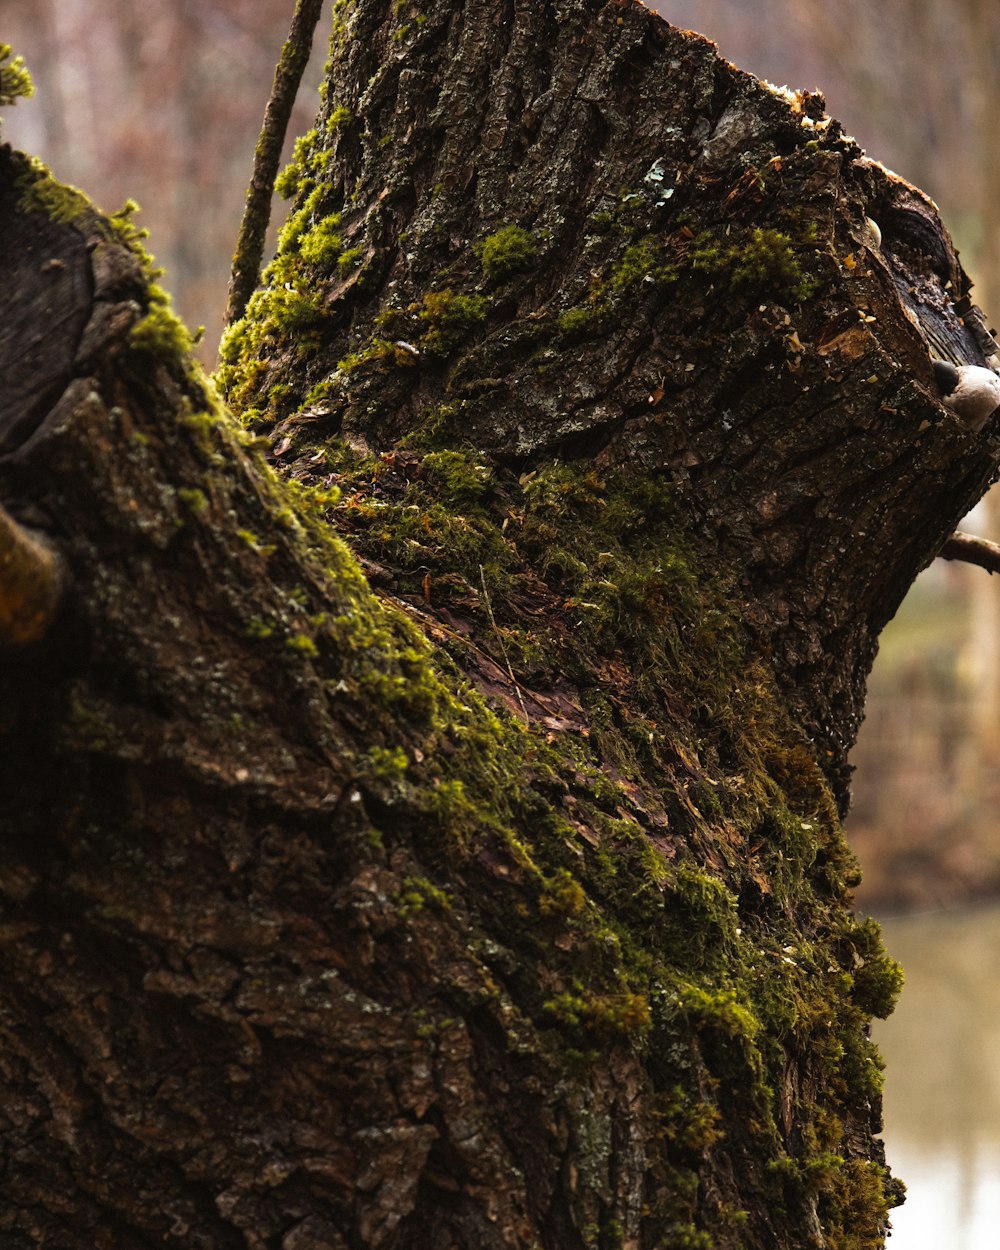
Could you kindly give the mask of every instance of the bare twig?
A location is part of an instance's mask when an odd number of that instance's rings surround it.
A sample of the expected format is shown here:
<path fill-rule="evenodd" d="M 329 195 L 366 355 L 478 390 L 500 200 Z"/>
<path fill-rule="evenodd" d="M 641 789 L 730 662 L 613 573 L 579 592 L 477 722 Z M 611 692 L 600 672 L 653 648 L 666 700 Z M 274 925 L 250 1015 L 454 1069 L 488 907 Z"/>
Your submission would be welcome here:
<path fill-rule="evenodd" d="M 976 565 L 992 573 L 1000 573 L 1000 545 L 982 538 L 957 531 L 946 542 L 939 553 L 943 559 L 965 561 Z"/>
<path fill-rule="evenodd" d="M 297 0 L 288 37 L 283 45 L 255 152 L 254 166 L 234 256 L 226 319 L 227 327 L 241 317 L 252 294 L 258 284 L 273 192 L 288 124 L 297 91 L 310 54 L 315 31 L 325 0 Z"/>
<path fill-rule="evenodd" d="M 62 602 L 66 581 L 61 557 L 50 545 L 23 528 L 0 506 L 0 648 L 17 648 L 39 641 L 43 638 L 57 615 Z"/>
<path fill-rule="evenodd" d="M 528 724 L 529 720 L 519 683 L 514 673 L 504 641 L 497 624 L 492 607 L 490 598 L 485 579 L 484 567 L 480 564 L 480 573 L 485 605 L 490 622 L 499 643 L 506 665 L 509 676 L 513 686 L 526 724 Z"/>

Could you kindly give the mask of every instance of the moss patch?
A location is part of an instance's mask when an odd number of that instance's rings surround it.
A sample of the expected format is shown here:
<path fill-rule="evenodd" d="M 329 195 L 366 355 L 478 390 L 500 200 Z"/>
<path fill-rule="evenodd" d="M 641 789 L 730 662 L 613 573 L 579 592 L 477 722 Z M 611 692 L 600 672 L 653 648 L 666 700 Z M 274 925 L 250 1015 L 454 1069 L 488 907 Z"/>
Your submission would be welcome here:
<path fill-rule="evenodd" d="M 537 243 L 531 232 L 517 225 L 510 225 L 500 229 L 477 245 L 476 249 L 486 281 L 491 284 L 499 283 L 532 267 L 537 257 Z"/>
<path fill-rule="evenodd" d="M 11 45 L 0 43 L 0 106 L 16 103 L 18 98 L 28 98 L 34 94 L 34 84 L 22 57 L 12 55 L 13 51 Z"/>

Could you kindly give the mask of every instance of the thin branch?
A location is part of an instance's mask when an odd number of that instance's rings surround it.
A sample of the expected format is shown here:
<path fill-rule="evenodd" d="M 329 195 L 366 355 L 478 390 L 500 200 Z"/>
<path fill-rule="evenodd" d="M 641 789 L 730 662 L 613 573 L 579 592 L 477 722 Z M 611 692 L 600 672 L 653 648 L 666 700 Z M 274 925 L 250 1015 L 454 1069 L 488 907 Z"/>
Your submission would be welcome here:
<path fill-rule="evenodd" d="M 982 538 L 956 531 L 946 542 L 938 554 L 944 559 L 965 561 L 976 565 L 992 573 L 1000 573 L 1000 545 Z"/>
<path fill-rule="evenodd" d="M 63 601 L 66 579 L 63 562 L 57 551 L 46 542 L 24 529 L 0 506 L 0 647 L 10 649 L 21 647 L 41 640 L 55 619 Z"/>
<path fill-rule="evenodd" d="M 480 564 L 480 572 L 485 604 L 489 620 L 499 644 L 506 664 L 507 670 L 526 724 L 530 723 L 519 683 L 514 673 L 505 644 L 504 640 L 496 621 L 486 583 L 484 567 Z"/>
<path fill-rule="evenodd" d="M 316 27 L 323 8 L 324 0 L 297 0 L 288 37 L 283 45 L 255 152 L 253 172 L 234 255 L 226 319 L 227 327 L 242 316 L 259 280 L 273 192 L 288 124 L 300 82 L 310 55 Z"/>

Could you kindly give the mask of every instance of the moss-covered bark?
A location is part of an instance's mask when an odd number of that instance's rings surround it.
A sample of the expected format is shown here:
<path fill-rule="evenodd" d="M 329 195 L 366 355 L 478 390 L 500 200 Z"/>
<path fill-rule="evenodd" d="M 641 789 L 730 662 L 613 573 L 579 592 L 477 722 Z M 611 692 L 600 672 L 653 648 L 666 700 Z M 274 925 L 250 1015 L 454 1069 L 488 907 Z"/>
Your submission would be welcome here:
<path fill-rule="evenodd" d="M 54 635 L 5 663 L 2 684 L 0 1105 L 6 1118 L 0 1228 L 10 1247 L 248 1247 L 286 1250 L 877 1247 L 895 1194 L 878 1144 L 880 1069 L 867 1024 L 891 1009 L 900 973 L 850 905 L 857 869 L 842 836 L 846 765 L 879 627 L 992 472 L 993 434 L 976 440 L 928 394 L 927 336 L 977 347 L 962 275 L 927 201 L 862 157 L 812 98 L 776 95 L 632 2 L 396 4 L 338 3 L 326 100 L 282 185 L 296 198 L 266 282 L 228 338 L 220 379 L 242 428 L 198 373 L 126 218 L 107 223 L 18 156 L 3 155 L 1 225 L 42 247 L 80 306 L 31 380 L 0 460 L 0 498 L 19 521 L 48 533 L 71 569 L 75 592 Z M 25 262 L 13 289 L 26 310 L 36 309 L 39 266 Z"/>

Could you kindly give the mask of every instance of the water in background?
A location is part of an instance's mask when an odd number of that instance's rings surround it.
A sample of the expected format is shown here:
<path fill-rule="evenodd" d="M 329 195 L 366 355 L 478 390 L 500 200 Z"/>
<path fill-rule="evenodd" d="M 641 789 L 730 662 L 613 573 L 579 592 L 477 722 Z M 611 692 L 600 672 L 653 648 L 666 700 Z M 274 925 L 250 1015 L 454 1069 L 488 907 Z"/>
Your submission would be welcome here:
<path fill-rule="evenodd" d="M 896 1013 L 875 1030 L 886 1064 L 884 1136 L 889 1164 L 908 1186 L 907 1202 L 893 1213 L 889 1250 L 995 1250 L 1000 1238 L 1000 996 L 1000 904 L 901 918 L 882 922 L 889 952 L 904 965 L 907 981 Z"/>

